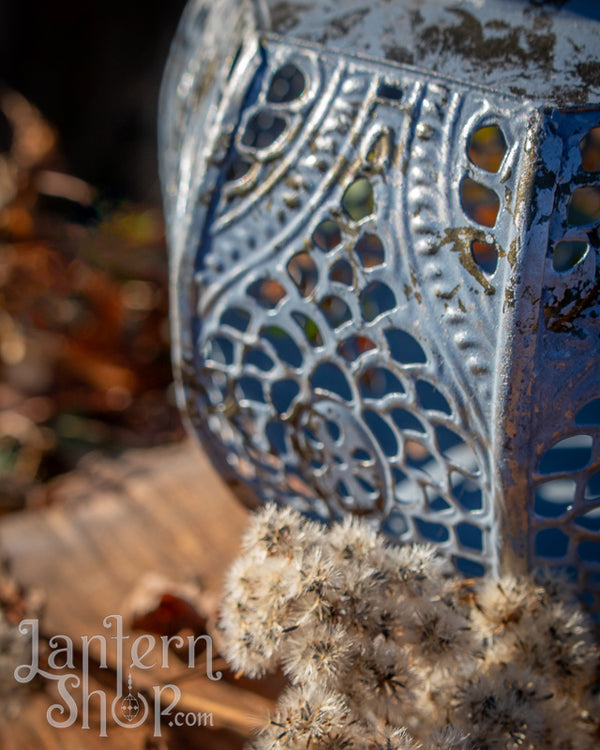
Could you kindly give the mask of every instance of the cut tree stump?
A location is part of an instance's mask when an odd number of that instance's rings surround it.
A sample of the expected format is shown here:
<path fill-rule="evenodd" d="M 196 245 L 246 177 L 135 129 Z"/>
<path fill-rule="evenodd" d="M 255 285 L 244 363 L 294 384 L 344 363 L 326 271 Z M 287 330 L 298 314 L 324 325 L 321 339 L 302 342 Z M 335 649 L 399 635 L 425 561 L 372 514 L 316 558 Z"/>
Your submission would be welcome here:
<path fill-rule="evenodd" d="M 128 598 L 143 578 L 152 572 L 179 584 L 196 580 L 207 594 L 217 597 L 228 565 L 236 555 L 248 515 L 196 444 L 187 443 L 127 453 L 116 460 L 89 456 L 75 473 L 53 483 L 51 507 L 4 517 L 0 523 L 0 555 L 8 561 L 12 577 L 24 588 L 42 590 L 46 602 L 39 629 L 45 638 L 64 633 L 80 648 L 82 637 L 103 634 L 107 640 L 107 669 L 96 670 L 96 679 L 106 679 L 108 672 L 114 677 L 117 667 L 115 630 L 103 626 L 104 617 L 126 613 Z M 212 714 L 214 729 L 165 729 L 169 747 L 238 748 L 266 719 L 282 680 L 257 682 L 234 680 L 230 674 L 218 682 L 207 678 L 204 659 L 198 657 L 196 671 L 181 662 L 164 670 L 158 654 L 159 669 L 133 671 L 133 689 L 151 697 L 153 686 L 175 682 L 183 692 L 177 710 Z M 98 727 L 84 730 L 78 722 L 66 730 L 49 727 L 45 711 L 56 698 L 51 695 L 53 685 L 46 684 L 46 689 L 32 696 L 20 716 L 0 726 L 0 748 L 96 748 L 163 748 L 153 734 L 153 719 L 137 730 L 108 724 L 108 739 L 98 737 Z M 102 657 L 96 642 L 89 645 L 92 658 Z M 141 633 L 127 630 L 131 643 Z M 126 681 L 129 663 L 122 664 Z M 109 701 L 116 695 L 114 681 Z M 170 695 L 164 691 L 163 704 Z"/>

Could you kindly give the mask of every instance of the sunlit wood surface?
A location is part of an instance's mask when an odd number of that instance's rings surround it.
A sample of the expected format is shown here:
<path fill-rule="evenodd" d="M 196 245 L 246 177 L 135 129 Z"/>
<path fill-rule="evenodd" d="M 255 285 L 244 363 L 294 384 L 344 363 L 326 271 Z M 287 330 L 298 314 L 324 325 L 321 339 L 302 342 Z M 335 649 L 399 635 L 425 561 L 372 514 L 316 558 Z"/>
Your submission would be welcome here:
<path fill-rule="evenodd" d="M 129 595 L 147 573 L 156 573 L 175 581 L 198 580 L 209 594 L 218 592 L 227 566 L 236 554 L 247 514 L 195 444 L 188 443 L 142 451 L 133 451 L 113 460 L 89 456 L 79 470 L 54 485 L 52 507 L 5 517 L 0 526 L 0 547 L 15 579 L 24 586 L 43 590 L 46 602 L 42 620 L 43 635 L 66 634 L 79 644 L 82 635 L 110 634 L 101 623 L 106 615 L 123 613 Z M 231 679 L 211 683 L 200 668 L 197 675 L 185 674 L 184 697 L 188 708 L 214 712 L 216 729 L 171 733 L 168 747 L 237 748 L 263 720 L 272 704 L 273 688 L 255 688 L 251 682 Z M 32 697 L 21 716 L 0 727 L 0 748 L 96 748 L 138 748 L 161 747 L 151 736 L 151 727 L 136 730 L 110 727 L 108 740 L 99 738 L 97 730 L 54 729 L 46 722 L 45 711 L 52 701 L 48 689 Z M 137 675 L 135 687 L 142 690 L 165 679 L 165 674 L 144 673 Z M 108 661 L 115 667 L 115 653 L 111 642 Z"/>

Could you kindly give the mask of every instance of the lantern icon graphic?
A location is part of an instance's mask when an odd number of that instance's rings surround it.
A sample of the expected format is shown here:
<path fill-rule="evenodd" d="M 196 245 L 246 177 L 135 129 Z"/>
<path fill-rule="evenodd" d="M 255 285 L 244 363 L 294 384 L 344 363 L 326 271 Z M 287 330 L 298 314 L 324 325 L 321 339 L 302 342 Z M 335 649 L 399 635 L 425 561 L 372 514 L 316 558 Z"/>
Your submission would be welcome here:
<path fill-rule="evenodd" d="M 138 700 L 132 693 L 132 683 L 131 672 L 129 672 L 128 681 L 128 694 L 121 700 L 121 710 L 123 715 L 128 722 L 131 722 L 136 719 L 140 711 L 140 705 Z"/>

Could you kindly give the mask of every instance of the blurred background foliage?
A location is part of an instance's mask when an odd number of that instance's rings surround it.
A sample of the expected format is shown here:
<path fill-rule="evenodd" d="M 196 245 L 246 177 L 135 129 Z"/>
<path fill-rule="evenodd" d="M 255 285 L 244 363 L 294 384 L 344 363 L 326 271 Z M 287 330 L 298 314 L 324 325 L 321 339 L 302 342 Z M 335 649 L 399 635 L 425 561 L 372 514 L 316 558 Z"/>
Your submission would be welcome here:
<path fill-rule="evenodd" d="M 128 447 L 142 447 L 181 439 L 183 433 L 172 395 L 169 353 L 167 262 L 157 166 L 156 124 L 158 92 L 169 45 L 184 4 L 183 0 L 159 1 L 106 0 L 99 4 L 61 0 L 51 3 L 28 0 L 0 4 L 0 513 L 51 502 L 53 480 L 73 468 L 81 457 L 93 450 L 116 452 Z"/>

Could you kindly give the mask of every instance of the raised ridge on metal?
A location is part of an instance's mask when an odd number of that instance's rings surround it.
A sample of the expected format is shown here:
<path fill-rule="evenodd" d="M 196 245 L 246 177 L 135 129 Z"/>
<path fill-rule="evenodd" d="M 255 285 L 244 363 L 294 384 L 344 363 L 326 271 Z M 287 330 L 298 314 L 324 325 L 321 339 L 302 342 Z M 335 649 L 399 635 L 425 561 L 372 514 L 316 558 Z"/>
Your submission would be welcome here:
<path fill-rule="evenodd" d="M 561 81 L 550 86 L 540 71 L 563 59 L 565 44 L 583 19 L 574 2 L 553 10 L 535 3 L 511 2 L 524 21 L 513 41 L 492 46 L 494 60 L 504 54 L 507 66 L 476 79 L 473 66 L 460 63 L 462 52 L 439 43 L 434 65 L 431 51 L 404 64 L 381 50 L 384 38 L 419 50 L 418 36 L 402 37 L 411 12 L 413 28 L 438 17 L 438 32 L 448 34 L 449 22 L 474 17 L 485 35 L 504 40 L 508 29 L 491 21 L 500 3 L 371 3 L 361 16 L 358 2 L 290 6 L 288 20 L 265 5 L 224 0 L 219 3 L 191 3 L 182 22 L 163 87 L 161 160 L 171 252 L 174 358 L 180 401 L 192 427 L 224 474 L 262 499 L 288 503 L 324 518 L 358 513 L 398 540 L 431 540 L 467 575 L 523 570 L 543 564 L 560 566 L 578 578 L 593 607 L 600 588 L 600 92 L 592 73 L 600 23 L 586 17 L 586 32 Z M 530 24 L 554 38 L 551 52 L 532 36 Z M 376 14 L 396 14 L 397 26 L 375 25 Z M 319 14 L 328 33 L 308 40 Z M 575 81 L 577 66 L 591 75 L 589 83 Z"/>

